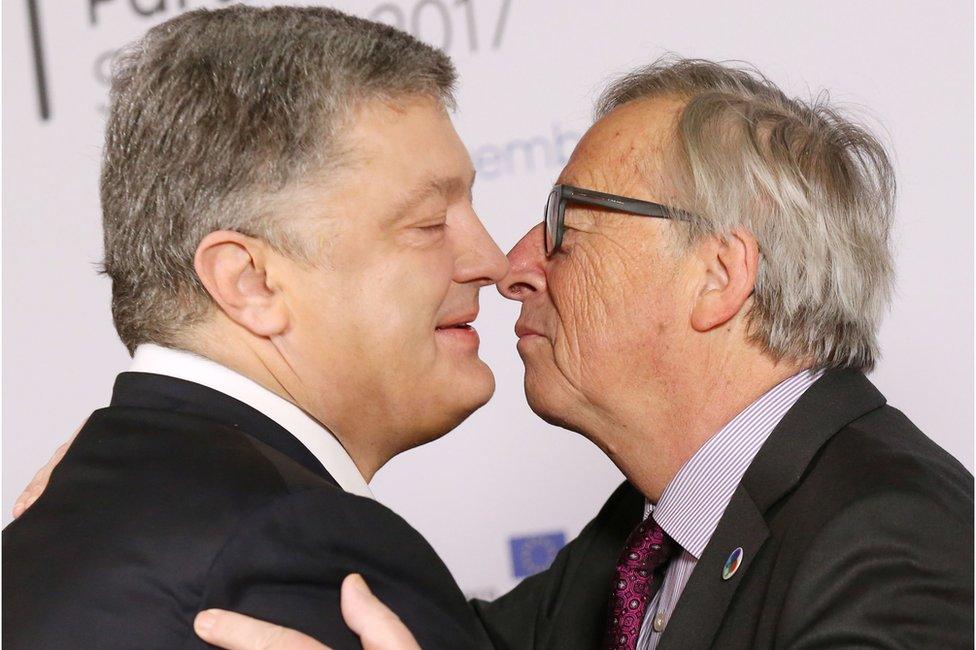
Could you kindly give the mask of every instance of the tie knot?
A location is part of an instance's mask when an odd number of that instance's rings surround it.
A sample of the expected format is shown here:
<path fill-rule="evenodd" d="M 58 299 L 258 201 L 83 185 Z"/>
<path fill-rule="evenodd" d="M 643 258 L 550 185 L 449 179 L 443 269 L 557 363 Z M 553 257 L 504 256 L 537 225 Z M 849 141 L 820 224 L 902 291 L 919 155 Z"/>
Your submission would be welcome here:
<path fill-rule="evenodd" d="M 628 538 L 618 564 L 636 571 L 646 571 L 650 573 L 670 560 L 677 547 L 675 543 L 653 519 L 648 518 L 636 527 Z"/>

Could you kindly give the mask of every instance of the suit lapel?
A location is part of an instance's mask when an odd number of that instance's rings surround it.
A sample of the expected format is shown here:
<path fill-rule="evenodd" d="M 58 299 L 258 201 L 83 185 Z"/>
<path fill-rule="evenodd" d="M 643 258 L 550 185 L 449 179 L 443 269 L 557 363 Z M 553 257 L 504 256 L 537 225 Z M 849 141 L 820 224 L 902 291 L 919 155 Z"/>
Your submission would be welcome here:
<path fill-rule="evenodd" d="M 740 582 L 769 535 L 765 520 L 746 490 L 741 485 L 733 495 L 717 528 L 688 581 L 658 646 L 660 650 L 686 650 L 709 647 Z M 738 570 L 727 580 L 723 578 L 723 570 L 730 555 L 736 548 L 742 548 L 742 558 Z"/>
<path fill-rule="evenodd" d="M 740 483 L 683 591 L 658 647 L 662 650 L 687 650 L 710 647 L 738 586 L 770 534 L 764 517 L 767 510 L 791 490 L 800 480 L 819 449 L 838 431 L 855 419 L 884 405 L 885 399 L 863 374 L 853 371 L 830 371 L 806 391 L 776 427 L 758 453 Z M 723 579 L 723 568 L 730 554 L 739 546 L 743 549 L 741 564 L 735 574 L 727 580 Z"/>
<path fill-rule="evenodd" d="M 844 370 L 828 372 L 807 391 L 787 413 L 768 438 L 744 476 L 742 482 L 762 513 L 796 486 L 820 448 L 836 433 L 854 420 L 885 405 L 886 399 L 861 372 Z"/>

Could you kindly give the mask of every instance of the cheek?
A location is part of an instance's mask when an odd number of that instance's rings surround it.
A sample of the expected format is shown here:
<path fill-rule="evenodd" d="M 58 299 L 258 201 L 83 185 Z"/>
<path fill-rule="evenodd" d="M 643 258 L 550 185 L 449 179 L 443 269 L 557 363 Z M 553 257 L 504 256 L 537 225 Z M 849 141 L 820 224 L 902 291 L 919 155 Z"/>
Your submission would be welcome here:
<path fill-rule="evenodd" d="M 673 329 L 674 308 L 667 283 L 652 263 L 644 264 L 638 258 L 619 255 L 613 250 L 604 251 L 579 247 L 548 276 L 558 324 L 554 352 L 557 365 L 579 385 L 605 383 L 597 378 L 611 374 L 624 375 L 628 366 L 646 364 L 667 346 L 667 333 Z"/>
<path fill-rule="evenodd" d="M 453 264 L 448 256 L 436 254 L 410 254 L 382 265 L 364 287 L 364 292 L 370 295 L 368 299 L 371 305 L 372 319 L 383 323 L 392 334 L 387 343 L 392 346 L 419 339 L 432 339 L 437 318 L 451 286 Z"/>
<path fill-rule="evenodd" d="M 591 263 L 592 258 L 576 248 L 572 256 L 558 261 L 553 264 L 547 277 L 549 292 L 552 300 L 552 315 L 553 321 L 549 330 L 552 334 L 552 359 L 559 374 L 578 389 L 583 389 L 594 374 L 601 372 L 600 362 L 612 346 L 612 303 L 599 267 Z"/>
<path fill-rule="evenodd" d="M 450 286 L 453 272 L 453 257 L 446 242 L 439 245 L 435 241 L 419 236 L 413 239 L 366 233 L 356 238 L 350 237 L 335 255 L 332 276 L 328 281 L 336 296 L 337 308 L 347 312 L 355 310 L 355 316 L 362 321 L 354 326 L 367 327 L 371 324 L 380 324 L 389 330 L 430 329 L 426 326 L 432 321 Z"/>
<path fill-rule="evenodd" d="M 620 315 L 620 306 L 625 299 L 619 283 L 618 270 L 610 260 L 602 259 L 598 250 L 579 246 L 573 249 L 572 255 L 554 264 L 548 277 L 556 318 L 557 343 L 582 361 L 591 350 L 605 348 L 613 339 L 613 327 Z"/>
<path fill-rule="evenodd" d="M 431 339 L 438 311 L 451 285 L 451 261 L 428 251 L 399 251 L 361 258 L 357 264 L 325 271 L 317 280 L 302 290 L 301 303 L 302 320 L 312 323 L 316 332 L 330 345 L 338 343 L 360 358 L 385 357 L 407 345 L 416 345 L 419 340 Z M 387 362 L 394 362 L 405 355 L 395 354 Z"/>

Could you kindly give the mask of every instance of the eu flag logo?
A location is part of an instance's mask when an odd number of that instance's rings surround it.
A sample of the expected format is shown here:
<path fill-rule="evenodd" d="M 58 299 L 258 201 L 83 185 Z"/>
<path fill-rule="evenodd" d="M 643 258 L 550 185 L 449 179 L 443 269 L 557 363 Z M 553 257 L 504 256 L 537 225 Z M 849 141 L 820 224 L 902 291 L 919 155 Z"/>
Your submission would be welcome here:
<path fill-rule="evenodd" d="M 549 567 L 558 552 L 566 544 L 565 535 L 562 531 L 537 535 L 510 538 L 510 546 L 512 558 L 513 573 L 516 578 L 523 578 L 545 570 Z"/>

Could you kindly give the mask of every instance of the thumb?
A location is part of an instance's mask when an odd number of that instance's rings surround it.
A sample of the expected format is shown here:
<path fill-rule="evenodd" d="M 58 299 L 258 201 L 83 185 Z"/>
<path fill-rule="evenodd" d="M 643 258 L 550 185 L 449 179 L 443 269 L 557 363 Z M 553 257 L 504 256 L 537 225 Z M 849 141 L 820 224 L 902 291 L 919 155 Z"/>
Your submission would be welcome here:
<path fill-rule="evenodd" d="M 201 611 L 194 620 L 194 630 L 200 638 L 212 645 L 227 650 L 330 650 L 317 641 L 299 632 L 233 612 L 216 609 Z"/>
<path fill-rule="evenodd" d="M 410 631 L 394 613 L 375 597 L 360 574 L 351 574 L 343 581 L 341 589 L 341 608 L 344 619 L 349 627 L 358 635 L 365 650 L 421 650 Z"/>

